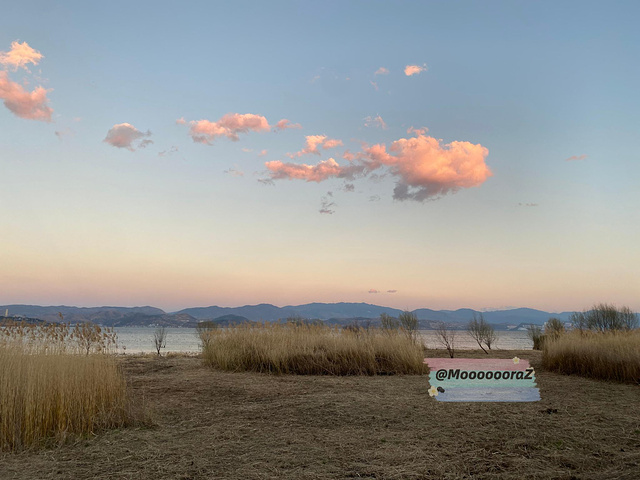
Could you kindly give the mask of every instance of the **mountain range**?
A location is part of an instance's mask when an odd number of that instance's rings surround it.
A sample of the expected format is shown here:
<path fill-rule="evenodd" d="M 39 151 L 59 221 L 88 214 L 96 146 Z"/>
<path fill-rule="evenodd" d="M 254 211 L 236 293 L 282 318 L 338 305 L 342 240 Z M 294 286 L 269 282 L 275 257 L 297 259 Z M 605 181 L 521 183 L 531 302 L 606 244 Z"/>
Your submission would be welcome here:
<path fill-rule="evenodd" d="M 357 321 L 361 323 L 371 320 L 374 325 L 382 313 L 386 313 L 396 318 L 403 310 L 365 303 L 311 303 L 302 305 L 279 307 L 270 304 L 248 305 L 237 307 L 222 307 L 216 306 L 187 308 L 176 312 L 166 312 L 161 309 L 149 306 L 139 307 L 116 307 L 112 306 L 96 307 L 15 305 L 0 306 L 0 314 L 8 312 L 9 316 L 34 318 L 51 322 L 64 321 L 74 323 L 88 321 L 111 327 L 163 325 L 173 327 L 195 327 L 200 321 L 207 320 L 217 321 L 222 324 L 228 324 L 232 318 L 236 324 L 244 321 L 269 322 L 292 317 L 323 320 L 327 323 L 344 325 Z M 506 328 L 523 324 L 536 324 L 541 325 L 553 316 L 566 323 L 573 312 L 552 313 L 534 309 L 526 308 L 480 312 L 472 309 L 440 310 L 421 308 L 413 311 L 420 321 L 421 328 L 431 328 L 438 322 L 444 322 L 453 326 L 463 326 L 476 315 L 482 314 L 488 323 Z"/>

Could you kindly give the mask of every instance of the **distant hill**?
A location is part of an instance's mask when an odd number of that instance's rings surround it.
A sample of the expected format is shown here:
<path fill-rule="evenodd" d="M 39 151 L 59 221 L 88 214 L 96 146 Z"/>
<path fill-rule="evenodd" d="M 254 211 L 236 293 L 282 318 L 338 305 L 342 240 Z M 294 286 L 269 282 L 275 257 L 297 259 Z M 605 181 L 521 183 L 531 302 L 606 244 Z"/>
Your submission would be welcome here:
<path fill-rule="evenodd" d="M 61 313 L 65 322 L 75 323 L 89 321 L 105 325 L 115 321 L 129 314 L 158 315 L 166 314 L 163 310 L 153 307 L 148 306 L 140 307 L 115 307 L 111 306 L 93 307 L 53 306 L 13 305 L 0 306 L 0 313 L 4 313 L 8 310 L 9 316 L 21 315 L 27 317 L 36 318 L 51 322 L 60 322 L 59 312 Z"/>
<path fill-rule="evenodd" d="M 195 327 L 199 321 L 206 320 L 219 321 L 220 326 L 232 323 L 274 321 L 294 316 L 298 316 L 308 319 L 318 319 L 330 324 L 347 325 L 357 320 L 361 323 L 370 320 L 372 325 L 377 325 L 380 314 L 385 313 L 397 318 L 402 310 L 365 303 L 312 303 L 294 306 L 279 307 L 269 304 L 248 305 L 237 307 L 223 307 L 215 306 L 187 308 L 177 312 L 169 313 L 151 306 L 137 307 L 89 307 L 10 305 L 0 306 L 0 313 L 4 313 L 8 308 L 9 316 L 21 316 L 53 322 L 61 321 L 57 312 L 62 313 L 64 321 L 73 323 L 88 321 L 107 326 L 138 326 L 161 325 L 173 327 Z M 508 329 L 523 324 L 543 324 L 553 315 L 566 323 L 572 312 L 564 312 L 556 314 L 528 308 L 481 312 L 470 309 L 446 310 L 436 310 L 422 308 L 413 311 L 420 321 L 420 328 L 434 328 L 439 321 L 463 328 L 473 316 L 481 313 L 487 322 L 495 325 L 500 329 Z"/>
<path fill-rule="evenodd" d="M 223 316 L 218 317 L 212 320 L 212 322 L 219 326 L 223 326 L 224 327 L 232 325 L 238 325 L 248 323 L 256 323 L 243 316 L 231 314 L 228 314 Z"/>
<path fill-rule="evenodd" d="M 307 318 L 326 320 L 331 318 L 344 319 L 359 317 L 368 318 L 378 318 L 384 312 L 396 317 L 402 310 L 363 303 L 312 303 L 296 306 L 277 307 L 270 304 L 249 305 L 240 307 L 219 307 L 215 306 L 191 308 L 181 310 L 175 313 L 185 313 L 200 319 L 212 319 L 224 315 L 231 314 L 243 316 L 254 321 L 272 321 L 298 315 Z"/>

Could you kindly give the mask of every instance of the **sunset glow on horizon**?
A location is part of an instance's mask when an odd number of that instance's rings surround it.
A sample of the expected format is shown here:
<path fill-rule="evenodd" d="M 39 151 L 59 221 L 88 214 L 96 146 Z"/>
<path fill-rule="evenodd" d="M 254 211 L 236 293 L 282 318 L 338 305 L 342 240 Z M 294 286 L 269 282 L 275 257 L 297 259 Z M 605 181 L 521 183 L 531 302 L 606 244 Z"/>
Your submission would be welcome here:
<path fill-rule="evenodd" d="M 311 2 L 61 3 L 26 1 L 13 6 L 0 17 L 0 304 L 154 306 L 170 311 L 196 306 L 270 303 L 280 306 L 319 302 L 363 302 L 403 309 L 434 309 L 527 307 L 556 312 L 581 310 L 601 301 L 640 309 L 640 161 L 635 144 L 640 126 L 640 35 L 634 20 L 640 12 L 639 3 L 545 2 L 440 3 L 424 2 Z"/>

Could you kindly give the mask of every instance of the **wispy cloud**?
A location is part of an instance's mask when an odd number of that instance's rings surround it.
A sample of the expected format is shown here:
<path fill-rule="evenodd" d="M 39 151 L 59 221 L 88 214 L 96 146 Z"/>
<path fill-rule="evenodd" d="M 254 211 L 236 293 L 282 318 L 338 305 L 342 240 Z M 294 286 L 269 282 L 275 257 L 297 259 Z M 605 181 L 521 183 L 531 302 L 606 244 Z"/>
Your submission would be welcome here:
<path fill-rule="evenodd" d="M 66 128 L 62 130 L 58 130 L 54 131 L 54 133 L 61 141 L 64 137 L 69 136 L 73 136 L 75 133 L 72 129 L 68 128 Z"/>
<path fill-rule="evenodd" d="M 142 132 L 129 123 L 115 124 L 107 133 L 104 142 L 118 148 L 125 148 L 131 151 L 134 151 L 138 148 L 144 148 L 154 142 L 146 137 L 152 136 L 150 131 Z"/>
<path fill-rule="evenodd" d="M 384 67 L 379 67 L 374 73 L 374 75 L 385 75 L 389 74 L 389 70 L 388 69 Z"/>
<path fill-rule="evenodd" d="M 177 152 L 179 150 L 177 146 L 171 146 L 168 150 L 162 151 L 158 153 L 158 156 L 161 157 L 167 156 Z"/>
<path fill-rule="evenodd" d="M 277 122 L 274 128 L 275 130 L 296 129 L 300 129 L 303 127 L 298 123 L 292 123 L 287 119 L 281 119 L 281 120 Z"/>
<path fill-rule="evenodd" d="M 343 191 L 349 193 L 351 193 L 355 191 L 355 185 L 352 183 L 346 183 L 343 187 Z"/>
<path fill-rule="evenodd" d="M 241 171 L 233 168 L 230 168 L 226 170 L 225 169 L 223 173 L 228 174 L 234 177 L 240 177 L 244 176 L 244 172 Z"/>
<path fill-rule="evenodd" d="M 386 124 L 380 115 L 374 116 L 376 117 L 369 116 L 364 119 L 365 121 L 365 126 L 368 127 L 375 127 L 383 129 L 387 129 L 387 125 Z"/>
<path fill-rule="evenodd" d="M 27 65 L 30 64 L 37 65 L 43 57 L 41 53 L 31 47 L 25 42 L 15 41 L 11 43 L 11 48 L 8 52 L 0 51 L 0 64 L 4 66 L 10 70 L 15 71 L 22 68 L 28 71 Z"/>
<path fill-rule="evenodd" d="M 342 140 L 330 139 L 325 135 L 311 135 L 305 137 L 305 147 L 298 152 L 286 154 L 291 158 L 299 157 L 306 154 L 313 154 L 320 155 L 319 148 L 328 149 L 343 145 Z"/>
<path fill-rule="evenodd" d="M 407 134 L 424 135 L 428 132 L 428 128 L 424 127 L 420 128 L 409 127 L 407 130 Z"/>
<path fill-rule="evenodd" d="M 566 159 L 564 160 L 566 161 L 574 161 L 583 160 L 587 158 L 588 156 L 584 154 L 577 156 L 574 155 Z"/>
<path fill-rule="evenodd" d="M 336 212 L 333 208 L 336 204 L 330 199 L 333 197 L 333 193 L 330 190 L 325 197 L 324 195 L 321 199 L 321 206 L 319 210 L 319 214 L 332 214 Z"/>
<path fill-rule="evenodd" d="M 50 122 L 53 111 L 48 105 L 47 93 L 50 91 L 40 86 L 30 92 L 25 90 L 21 85 L 9 79 L 7 72 L 0 70 L 0 99 L 4 100 L 4 105 L 13 113 L 20 118 Z"/>
<path fill-rule="evenodd" d="M 421 65 L 406 65 L 404 71 L 404 72 L 406 76 L 410 76 L 417 75 L 427 70 L 427 66 L 428 65 L 425 64 Z"/>
<path fill-rule="evenodd" d="M 540 205 L 536 203 L 535 203 L 518 203 L 519 206 L 528 207 L 536 207 Z"/>
<path fill-rule="evenodd" d="M 376 294 L 380 293 L 380 291 L 376 289 L 370 288 L 372 289 L 369 289 L 368 293 L 371 294 Z"/>
<path fill-rule="evenodd" d="M 379 88 L 376 82 L 372 81 L 370 81 L 370 83 L 374 88 L 377 92 L 379 89 Z"/>
<path fill-rule="evenodd" d="M 388 293 L 392 294 L 397 293 L 397 290 L 393 289 L 391 290 L 387 290 L 387 294 Z"/>
<path fill-rule="evenodd" d="M 370 147 L 365 146 L 360 153 L 350 156 L 351 160 L 348 165 L 340 165 L 332 158 L 320 162 L 315 165 L 288 163 L 277 161 L 267 162 L 265 165 L 272 179 L 295 179 L 310 182 L 321 182 L 331 178 L 351 179 L 377 175 L 373 172 L 385 167 L 388 174 L 397 178 L 393 196 L 395 200 L 406 200 L 423 201 L 436 198 L 462 189 L 478 186 L 485 182 L 492 174 L 485 162 L 488 151 L 483 145 L 460 141 L 456 141 L 443 145 L 440 140 L 421 134 L 411 138 L 402 138 L 392 143 L 387 151 L 386 144 L 377 144 Z"/>

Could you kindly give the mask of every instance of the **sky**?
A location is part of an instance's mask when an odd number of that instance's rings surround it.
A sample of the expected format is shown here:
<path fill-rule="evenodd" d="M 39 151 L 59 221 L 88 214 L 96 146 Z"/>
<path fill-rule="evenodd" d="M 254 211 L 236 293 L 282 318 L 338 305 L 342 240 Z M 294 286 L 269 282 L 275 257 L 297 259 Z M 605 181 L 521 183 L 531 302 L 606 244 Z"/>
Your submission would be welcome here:
<path fill-rule="evenodd" d="M 0 304 L 157 306 L 168 311 L 194 306 L 270 303 L 281 306 L 317 302 L 365 302 L 399 308 L 480 309 L 527 307 L 557 312 L 581 310 L 603 301 L 640 310 L 640 94 L 639 2 L 538 1 L 274 2 L 58 2 L 26 0 L 3 5 L 0 24 Z"/>

